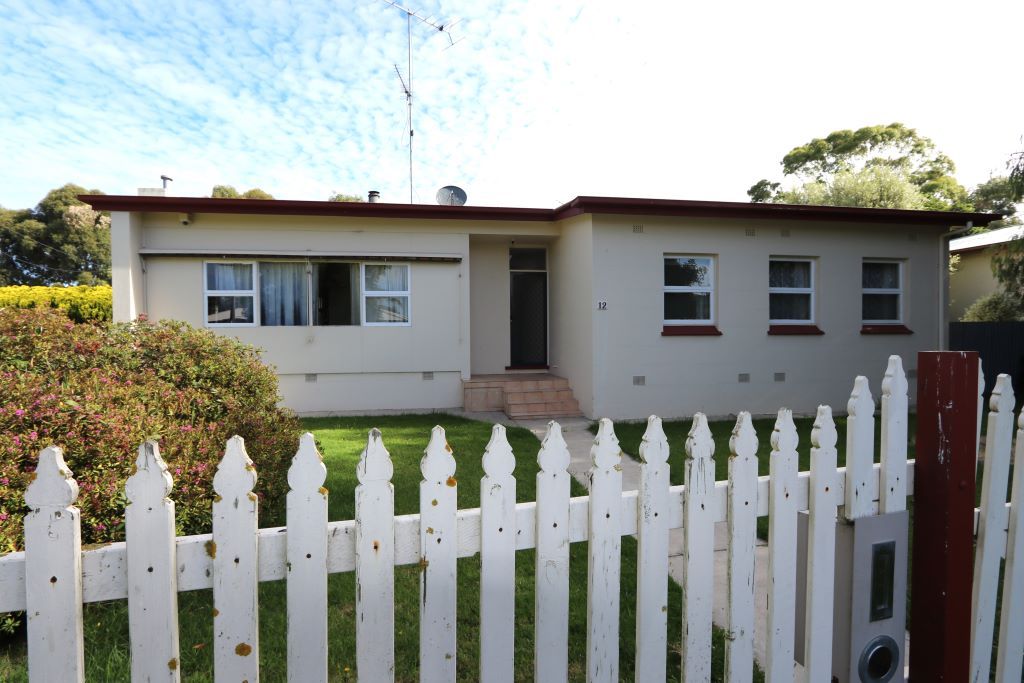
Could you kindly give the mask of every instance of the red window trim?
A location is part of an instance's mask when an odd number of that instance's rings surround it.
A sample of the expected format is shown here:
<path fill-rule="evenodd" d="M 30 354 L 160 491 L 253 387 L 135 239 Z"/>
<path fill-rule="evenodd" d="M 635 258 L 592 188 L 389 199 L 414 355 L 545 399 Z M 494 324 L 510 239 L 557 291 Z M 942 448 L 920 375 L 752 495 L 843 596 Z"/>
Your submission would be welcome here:
<path fill-rule="evenodd" d="M 863 335 L 908 335 L 913 334 L 913 331 L 901 324 L 863 324 L 860 333 Z"/>
<path fill-rule="evenodd" d="M 769 335 L 825 335 L 824 331 L 817 326 L 812 324 L 808 325 L 771 324 L 767 333 Z"/>
<path fill-rule="evenodd" d="M 722 334 L 715 325 L 663 325 L 662 336 L 721 336 Z"/>

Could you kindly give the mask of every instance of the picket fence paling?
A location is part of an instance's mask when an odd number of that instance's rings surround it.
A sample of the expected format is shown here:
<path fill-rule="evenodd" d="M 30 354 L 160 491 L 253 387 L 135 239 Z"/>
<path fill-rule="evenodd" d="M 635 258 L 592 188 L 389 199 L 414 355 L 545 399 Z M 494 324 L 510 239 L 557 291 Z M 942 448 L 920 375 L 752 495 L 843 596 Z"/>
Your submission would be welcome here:
<path fill-rule="evenodd" d="M 772 450 L 769 461 L 771 483 L 770 490 L 769 537 L 772 541 L 769 546 L 769 580 L 766 655 L 766 682 L 771 683 L 794 680 L 794 642 L 795 632 L 797 516 L 798 508 L 794 494 L 798 477 L 798 438 L 791 411 L 782 408 L 779 412 L 771 438 Z M 862 476 L 857 485 L 866 488 L 867 477 Z"/>
<path fill-rule="evenodd" d="M 728 507 L 727 632 L 725 660 L 725 682 L 730 683 L 750 683 L 753 673 L 753 647 L 755 603 L 754 595 L 756 525 L 756 505 L 752 505 L 755 501 L 757 490 L 758 462 L 756 456 L 758 443 L 749 412 L 740 412 L 730 440 L 730 455 L 728 465 Z"/>
<path fill-rule="evenodd" d="M 881 442 L 880 509 L 883 514 L 905 510 L 907 493 L 905 476 L 908 442 L 908 414 L 909 410 L 908 385 L 899 355 L 891 355 L 882 383 L 881 416 Z"/>
<path fill-rule="evenodd" d="M 570 476 L 567 470 L 571 457 L 559 423 L 550 421 L 537 458 L 539 469 L 536 478 L 536 544 L 534 625 L 535 629 L 534 680 L 540 683 L 557 683 L 568 680 L 569 613 L 568 608 L 569 585 L 570 503 Z"/>
<path fill-rule="evenodd" d="M 503 425 L 495 424 L 482 459 L 484 474 L 480 483 L 481 521 L 480 652 L 479 680 L 485 683 L 514 681 L 514 669 L 516 529 L 515 524 L 516 482 L 512 474 L 515 467 L 515 459 Z"/>
<path fill-rule="evenodd" d="M 380 431 L 372 428 L 357 467 L 358 484 L 355 493 L 355 516 L 361 523 L 356 527 L 355 542 L 357 591 L 356 596 L 356 654 L 358 675 L 366 680 L 385 681 L 394 680 L 395 659 L 394 636 L 395 615 L 394 610 L 394 490 L 391 480 L 394 470 L 390 455 L 383 443 Z"/>
<path fill-rule="evenodd" d="M 1016 441 L 1015 462 L 1019 464 L 1014 469 L 1011 496 L 1012 509 L 1008 522 L 1008 537 L 1001 612 L 996 669 L 996 681 L 1021 681 L 1024 664 L 1024 611 L 1020 607 L 1024 602 L 1024 464 L 1024 435 L 1024 411 L 1022 411 L 1018 424 Z"/>
<path fill-rule="evenodd" d="M 601 419 L 591 452 L 592 467 L 589 472 L 590 487 L 587 595 L 587 644 L 586 669 L 588 682 L 603 681 L 614 683 L 618 681 L 620 592 L 619 588 L 621 551 L 622 485 L 621 450 L 610 419 Z"/>
<path fill-rule="evenodd" d="M 996 592 L 993 588 L 998 582 L 1001 552 L 1006 546 L 1006 539 L 1001 532 L 1007 525 L 1005 504 L 1010 464 L 1009 459 L 1014 423 L 1013 411 L 1015 400 L 1010 377 L 1000 373 L 990 396 L 981 500 L 981 506 L 976 545 L 972 602 L 971 681 L 977 683 L 989 680 L 991 653 L 995 626 Z"/>
<path fill-rule="evenodd" d="M 710 681 L 713 590 L 714 524 L 716 520 L 710 504 L 715 492 L 714 442 L 705 415 L 697 412 L 685 443 L 684 486 L 683 504 L 684 510 L 683 551 L 684 575 L 682 589 L 682 678 L 686 681 Z"/>
<path fill-rule="evenodd" d="M 668 501 L 670 484 L 668 458 L 671 451 L 659 417 L 650 416 L 639 448 L 640 476 L 637 497 L 638 512 L 637 527 L 636 648 L 634 674 L 635 680 L 644 681 L 664 680 L 666 676 L 667 620 L 668 601 L 667 596 L 669 554 Z"/>
<path fill-rule="evenodd" d="M 326 469 L 312 434 L 307 432 L 300 437 L 300 444 L 287 475 L 290 488 L 286 498 L 286 511 L 289 533 L 287 537 L 287 616 L 288 630 L 287 656 L 289 680 L 298 683 L 326 683 L 328 677 L 327 656 L 327 489 L 323 487 L 326 477 Z"/>
<path fill-rule="evenodd" d="M 139 447 L 135 474 L 129 477 L 125 487 L 127 502 L 125 514 L 127 567 L 129 587 L 128 601 L 132 679 L 138 681 L 180 681 L 180 664 L 175 546 L 175 505 L 168 497 L 172 489 L 172 480 L 155 441 L 147 441 Z"/>
<path fill-rule="evenodd" d="M 228 681 L 257 681 L 259 676 L 257 578 L 258 560 L 258 542 L 257 497 L 253 491 L 256 481 L 255 467 L 246 452 L 243 438 L 234 435 L 228 442 L 213 479 L 214 490 L 212 543 L 206 548 L 213 561 L 214 674 L 216 679 Z"/>

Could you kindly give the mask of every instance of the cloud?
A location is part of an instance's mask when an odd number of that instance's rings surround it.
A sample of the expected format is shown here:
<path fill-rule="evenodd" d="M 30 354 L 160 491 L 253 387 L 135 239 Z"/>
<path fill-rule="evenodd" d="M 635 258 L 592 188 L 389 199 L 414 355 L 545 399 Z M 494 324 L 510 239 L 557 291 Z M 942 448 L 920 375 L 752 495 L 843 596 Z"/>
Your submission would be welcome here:
<path fill-rule="evenodd" d="M 818 3 L 662 3 L 476 2 L 427 0 L 422 15 L 461 20 L 452 31 L 461 41 L 451 48 L 445 35 L 419 22 L 413 22 L 414 197 L 430 203 L 438 186 L 455 183 L 467 189 L 472 204 L 553 206 L 580 194 L 595 194 L 745 200 L 744 190 L 758 178 L 776 174 L 780 157 L 797 144 L 835 129 L 899 120 L 918 128 L 958 162 L 961 180 L 972 185 L 1001 170 L 1007 156 L 1020 146 L 1022 94 L 1012 83 L 1014 28 L 1024 24 L 1024 6 L 1016 2 L 977 2 L 968 13 L 940 3 L 866 1 L 854 9 Z M 281 198 L 323 199 L 335 191 L 359 194 L 378 188 L 388 202 L 408 199 L 408 129 L 405 98 L 394 64 L 408 80 L 405 15 L 380 0 L 236 3 L 129 2 L 63 3 L 7 0 L 0 44 L 0 205 L 31 206 L 49 189 L 70 180 L 109 192 L 133 194 L 137 186 L 155 185 L 163 172 L 174 178 L 173 193 L 202 196 L 216 183 L 262 188 Z M 999 105 L 966 101 L 958 93 L 999 92 Z M 979 35 L 986 35 L 985 49 L 949 49 Z"/>

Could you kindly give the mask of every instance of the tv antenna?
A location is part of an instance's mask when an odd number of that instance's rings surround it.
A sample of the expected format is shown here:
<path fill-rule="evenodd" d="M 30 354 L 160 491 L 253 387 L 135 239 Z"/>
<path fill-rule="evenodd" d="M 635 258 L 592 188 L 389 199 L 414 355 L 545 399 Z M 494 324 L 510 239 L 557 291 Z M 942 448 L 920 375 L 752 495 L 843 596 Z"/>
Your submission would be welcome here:
<path fill-rule="evenodd" d="M 447 24 L 435 21 L 432 15 L 426 17 L 404 6 L 393 0 L 381 0 L 387 4 L 405 13 L 407 21 L 407 51 L 408 59 L 407 72 L 408 80 L 404 78 L 397 64 L 394 67 L 406 96 L 408 112 L 409 144 L 409 182 L 410 204 L 414 203 L 413 194 L 413 73 L 411 42 L 411 23 L 414 18 L 423 24 L 445 34 L 449 40 L 449 45 L 443 49 L 447 50 L 463 39 L 454 40 L 450 32 L 451 26 L 455 25 L 459 20 L 452 21 Z"/>

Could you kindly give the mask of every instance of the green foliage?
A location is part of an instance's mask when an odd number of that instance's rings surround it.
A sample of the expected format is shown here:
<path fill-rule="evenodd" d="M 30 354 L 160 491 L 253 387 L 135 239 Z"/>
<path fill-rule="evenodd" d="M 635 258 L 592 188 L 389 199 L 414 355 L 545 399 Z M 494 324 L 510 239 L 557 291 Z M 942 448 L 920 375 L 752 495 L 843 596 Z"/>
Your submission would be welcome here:
<path fill-rule="evenodd" d="M 23 494 L 34 472 L 39 451 L 50 443 L 61 446 L 80 486 L 78 505 L 82 510 L 82 541 L 87 544 L 123 539 L 124 483 L 131 472 L 140 442 L 157 437 L 174 478 L 178 533 L 198 533 L 209 529 L 213 473 L 228 437 L 241 434 L 260 474 L 256 492 L 268 507 L 279 508 L 287 489 L 286 469 L 297 446 L 299 423 L 293 414 L 278 408 L 277 378 L 261 361 L 255 349 L 238 341 L 176 322 L 118 324 L 73 322 L 59 310 L 1 308 L 0 313 L 0 378 L 6 395 L 0 410 L 0 554 L 22 548 Z"/>
<path fill-rule="evenodd" d="M 987 227 L 979 231 L 993 230 L 1022 223 L 1017 214 L 1017 208 L 1014 197 L 1014 188 L 1008 176 L 993 177 L 977 186 L 970 194 L 969 201 L 977 211 L 1002 214 L 1004 218 L 990 223 Z"/>
<path fill-rule="evenodd" d="M 0 287 L 0 308 L 49 308 L 62 309 L 74 322 L 97 321 L 108 321 L 112 319 L 112 288 L 108 285 L 64 287 L 60 286 L 19 286 Z"/>
<path fill-rule="evenodd" d="M 1016 201 L 1024 200 L 1024 151 L 1013 153 L 1007 163 L 1009 171 L 1008 181 L 1011 189 L 1011 197 Z"/>
<path fill-rule="evenodd" d="M 334 193 L 329 197 L 327 201 L 334 202 L 349 202 L 356 203 L 366 201 L 360 196 L 341 193 Z"/>
<path fill-rule="evenodd" d="M 212 198 L 244 199 L 266 199 L 264 200 L 275 199 L 272 195 L 258 188 L 253 188 L 241 193 L 233 186 L 229 185 L 216 185 L 212 188 L 211 195 Z"/>
<path fill-rule="evenodd" d="M 757 182 L 747 191 L 753 202 L 786 202 L 794 190 L 798 194 L 809 185 L 823 184 L 827 187 L 843 175 L 857 177 L 869 171 L 889 171 L 884 177 L 897 176 L 917 187 L 925 200 L 919 205 L 915 198 L 900 191 L 912 204 L 894 206 L 881 204 L 893 208 L 923 208 L 937 210 L 971 210 L 968 193 L 953 177 L 955 166 L 950 158 L 936 149 L 932 141 L 901 123 L 868 126 L 855 130 L 839 130 L 794 148 L 781 161 L 784 176 L 797 178 L 803 185 L 793 190 L 781 190 L 780 185 L 765 179 Z M 858 199 L 858 203 L 842 204 L 850 206 L 873 206 Z M 830 194 L 818 192 L 818 196 L 827 200 Z M 891 203 L 892 196 L 884 200 Z M 815 190 L 807 189 L 813 195 Z"/>
<path fill-rule="evenodd" d="M 1004 243 L 998 246 L 993 253 L 991 260 L 991 265 L 993 274 L 1002 286 L 1007 295 L 1024 305 L 1024 239 L 1017 238 Z"/>
<path fill-rule="evenodd" d="M 968 307 L 960 318 L 960 322 L 993 322 L 1016 321 L 1024 319 L 1024 309 L 1018 301 L 1004 292 L 996 292 L 980 298 Z"/>
<path fill-rule="evenodd" d="M 778 192 L 774 201 L 790 204 L 841 206 L 868 208 L 922 209 L 926 207 L 926 198 L 916 186 L 892 169 L 881 167 L 873 167 L 855 171 L 843 171 L 826 180 L 808 182 L 796 188 Z"/>
<path fill-rule="evenodd" d="M 80 194 L 102 194 L 97 190 L 91 190 L 69 183 L 48 193 L 33 210 L 0 210 L 0 285 L 95 284 L 110 282 L 110 217 L 94 210 L 76 198 Z"/>

